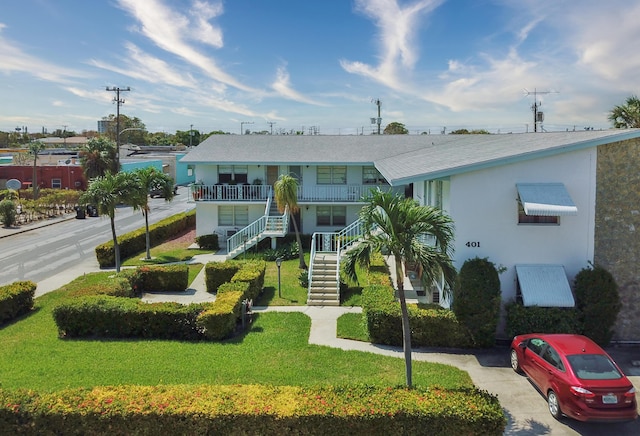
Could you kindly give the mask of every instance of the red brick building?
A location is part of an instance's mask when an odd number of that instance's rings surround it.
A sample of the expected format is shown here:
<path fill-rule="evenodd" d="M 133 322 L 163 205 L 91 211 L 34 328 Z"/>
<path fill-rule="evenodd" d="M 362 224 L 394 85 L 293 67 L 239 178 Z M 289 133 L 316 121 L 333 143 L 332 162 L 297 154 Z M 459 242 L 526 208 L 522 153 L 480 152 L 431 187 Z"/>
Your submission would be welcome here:
<path fill-rule="evenodd" d="M 45 166 L 36 166 L 36 177 L 37 183 L 40 188 L 68 189 L 74 189 L 85 190 L 87 185 L 81 166 L 77 165 L 49 165 Z M 4 166 L 0 166 L 0 189 L 5 189 L 6 181 L 10 179 L 16 179 L 22 182 L 22 188 L 28 188 L 32 186 L 33 178 L 33 166 L 23 166 L 8 165 Z"/>

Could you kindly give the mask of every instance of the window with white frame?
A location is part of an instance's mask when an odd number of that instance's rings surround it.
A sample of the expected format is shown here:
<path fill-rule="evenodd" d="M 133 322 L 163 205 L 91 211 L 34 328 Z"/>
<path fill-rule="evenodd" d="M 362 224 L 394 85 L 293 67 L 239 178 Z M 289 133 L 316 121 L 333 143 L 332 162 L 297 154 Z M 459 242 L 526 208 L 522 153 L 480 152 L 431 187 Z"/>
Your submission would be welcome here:
<path fill-rule="evenodd" d="M 51 181 L 51 187 L 54 189 L 61 189 L 62 187 L 62 183 L 60 178 L 52 178 Z"/>
<path fill-rule="evenodd" d="M 431 180 L 426 182 L 425 189 L 425 193 L 426 199 L 425 204 L 431 206 L 442 209 L 443 203 L 443 182 L 440 180 Z"/>
<path fill-rule="evenodd" d="M 347 179 L 346 174 L 347 170 L 346 166 L 317 166 L 317 185 L 340 184 L 347 184 Z"/>
<path fill-rule="evenodd" d="M 560 225 L 560 216 L 531 215 L 526 214 L 521 202 L 518 200 L 518 224 L 528 224 L 551 225 Z"/>
<path fill-rule="evenodd" d="M 368 184 L 374 185 L 387 184 L 387 182 L 378 170 L 375 167 L 372 166 L 368 167 L 363 167 L 363 184 L 367 185 Z"/>
<path fill-rule="evenodd" d="M 346 226 L 346 206 L 317 206 L 316 210 L 317 226 Z"/>
<path fill-rule="evenodd" d="M 237 183 L 248 183 L 248 165 L 218 165 L 218 183 L 228 183 L 234 181 Z"/>
<path fill-rule="evenodd" d="M 249 222 L 248 206 L 226 206 L 219 206 L 218 213 L 218 226 L 247 226 Z"/>

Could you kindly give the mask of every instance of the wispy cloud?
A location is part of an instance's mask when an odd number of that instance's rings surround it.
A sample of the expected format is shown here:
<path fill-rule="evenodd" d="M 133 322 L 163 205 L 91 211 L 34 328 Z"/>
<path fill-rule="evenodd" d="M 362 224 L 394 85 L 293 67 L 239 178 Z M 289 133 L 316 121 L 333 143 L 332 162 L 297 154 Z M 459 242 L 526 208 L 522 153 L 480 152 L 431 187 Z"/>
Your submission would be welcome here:
<path fill-rule="evenodd" d="M 73 79 L 84 78 L 89 76 L 86 72 L 62 67 L 42 60 L 36 57 L 29 55 L 24 48 L 14 41 L 6 39 L 1 33 L 6 25 L 0 22 L 0 71 L 10 74 L 15 72 L 28 74 L 43 80 L 58 83 L 71 83 Z"/>
<path fill-rule="evenodd" d="M 374 66 L 356 61 L 341 60 L 340 64 L 347 72 L 364 76 L 374 81 L 379 82 L 393 89 L 400 90 L 406 86 L 406 82 L 402 76 L 401 72 L 413 69 L 417 59 L 417 50 L 413 40 L 420 23 L 419 19 L 422 15 L 432 11 L 440 5 L 444 0 L 424 0 L 416 1 L 407 6 L 401 6 L 398 0 L 356 0 L 356 10 L 373 20 L 378 30 L 381 50 L 378 56 L 380 60 L 379 64 Z"/>
<path fill-rule="evenodd" d="M 196 39 L 200 42 L 205 38 L 207 43 L 215 47 L 222 47 L 222 41 L 221 32 L 212 26 L 201 16 L 193 21 L 186 16 L 170 8 L 159 0 L 118 0 L 119 6 L 133 16 L 140 24 L 138 31 L 160 48 L 172 54 L 197 67 L 209 77 L 224 84 L 241 90 L 250 92 L 255 90 L 239 81 L 219 67 L 212 58 L 191 45 L 188 41 Z M 194 11 L 205 11 L 208 18 L 222 12 L 222 5 L 218 3 L 218 7 L 202 2 L 196 2 Z M 205 29 L 203 36 L 194 37 L 193 25 L 200 30 Z"/>
<path fill-rule="evenodd" d="M 93 59 L 88 62 L 96 67 L 134 78 L 152 83 L 191 88 L 196 88 L 198 85 L 193 77 L 188 75 L 184 75 L 176 71 L 166 62 L 156 57 L 151 56 L 132 43 L 124 44 L 128 54 L 125 58 L 126 68 L 118 67 L 99 60 Z"/>
<path fill-rule="evenodd" d="M 271 87 L 281 96 L 287 99 L 303 103 L 319 106 L 325 106 L 325 105 L 309 98 L 294 90 L 291 85 L 289 73 L 287 71 L 285 66 L 278 67 L 276 80 L 272 83 Z"/>

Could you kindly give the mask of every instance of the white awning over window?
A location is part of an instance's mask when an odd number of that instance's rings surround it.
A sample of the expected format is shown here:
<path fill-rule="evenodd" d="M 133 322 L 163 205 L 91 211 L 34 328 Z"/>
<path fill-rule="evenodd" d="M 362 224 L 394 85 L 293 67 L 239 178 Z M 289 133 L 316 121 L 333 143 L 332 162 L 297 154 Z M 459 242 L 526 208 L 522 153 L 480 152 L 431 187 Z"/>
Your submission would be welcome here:
<path fill-rule="evenodd" d="M 518 296 L 522 298 L 522 302 L 524 306 L 556 307 L 575 307 L 575 302 L 563 265 L 541 264 L 533 264 L 531 265 L 516 265 L 516 272 L 518 283 Z"/>
<path fill-rule="evenodd" d="M 566 188 L 563 183 L 516 183 L 519 198 L 526 215 L 551 216 L 556 216 L 577 215 L 577 209 Z"/>

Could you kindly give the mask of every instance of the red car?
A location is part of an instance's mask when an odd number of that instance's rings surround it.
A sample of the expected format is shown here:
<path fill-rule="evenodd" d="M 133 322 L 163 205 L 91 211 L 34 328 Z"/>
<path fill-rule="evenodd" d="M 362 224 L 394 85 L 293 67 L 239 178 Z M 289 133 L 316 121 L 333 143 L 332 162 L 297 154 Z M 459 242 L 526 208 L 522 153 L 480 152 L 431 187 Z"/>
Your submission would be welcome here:
<path fill-rule="evenodd" d="M 549 411 L 554 418 L 559 419 L 563 415 L 582 421 L 625 421 L 637 419 L 636 390 L 611 357 L 593 341 L 585 336 L 569 334 L 527 334 L 514 337 L 511 346 L 510 359 L 512 368 L 517 372 L 526 374 L 547 399 Z"/>

